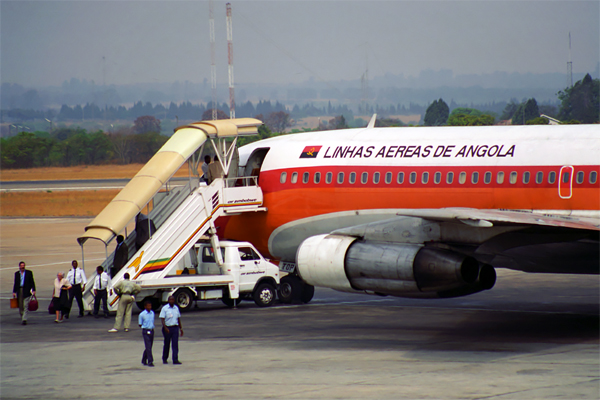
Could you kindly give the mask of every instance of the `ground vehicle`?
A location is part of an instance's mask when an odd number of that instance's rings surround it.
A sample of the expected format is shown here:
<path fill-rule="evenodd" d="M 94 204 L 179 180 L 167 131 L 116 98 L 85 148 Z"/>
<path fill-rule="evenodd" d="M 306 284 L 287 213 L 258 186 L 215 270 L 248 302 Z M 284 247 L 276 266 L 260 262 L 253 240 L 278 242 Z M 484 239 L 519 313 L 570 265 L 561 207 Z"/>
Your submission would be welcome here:
<path fill-rule="evenodd" d="M 138 305 L 141 309 L 146 300 L 152 301 L 154 308 L 158 308 L 161 304 L 166 303 L 170 295 L 174 295 L 179 308 L 185 311 L 191 308 L 196 300 L 208 300 L 221 299 L 226 305 L 231 306 L 237 304 L 243 299 L 253 299 L 258 306 L 264 307 L 272 305 L 276 298 L 276 294 L 280 280 L 279 268 L 263 258 L 249 242 L 221 241 L 219 245 L 223 262 L 220 267 L 215 256 L 212 244 L 207 241 L 201 241 L 195 245 L 171 271 L 163 277 L 158 279 L 144 279 L 135 281 L 142 287 L 142 292 L 137 295 Z"/>

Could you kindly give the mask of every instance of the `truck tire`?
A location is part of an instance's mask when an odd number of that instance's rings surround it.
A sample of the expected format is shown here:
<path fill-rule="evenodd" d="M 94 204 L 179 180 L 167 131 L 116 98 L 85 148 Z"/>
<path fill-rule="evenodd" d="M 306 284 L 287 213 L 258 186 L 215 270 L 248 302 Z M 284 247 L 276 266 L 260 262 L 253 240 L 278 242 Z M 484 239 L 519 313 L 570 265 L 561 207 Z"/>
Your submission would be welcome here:
<path fill-rule="evenodd" d="M 253 298 L 255 303 L 260 307 L 267 307 L 272 305 L 276 298 L 276 290 L 271 284 L 267 283 L 263 283 L 258 285 L 255 289 L 253 293 Z"/>
<path fill-rule="evenodd" d="M 314 295 L 314 286 L 305 283 L 301 293 L 301 297 L 300 299 L 302 303 L 309 303 L 312 299 Z"/>
<path fill-rule="evenodd" d="M 221 300 L 226 306 L 231 308 L 232 307 L 239 305 L 243 299 L 239 298 L 234 300 L 230 298 L 228 289 L 223 289 L 223 296 Z"/>
<path fill-rule="evenodd" d="M 141 301 L 136 302 L 137 305 L 139 309 L 143 311 L 145 309 L 145 305 L 146 301 L 150 301 L 152 305 L 152 309 L 153 311 L 157 311 L 160 307 L 161 306 L 161 302 L 157 298 L 148 296 Z"/>
<path fill-rule="evenodd" d="M 283 303 L 287 304 L 300 301 L 302 291 L 303 283 L 300 278 L 294 275 L 287 275 L 281 279 L 278 294 L 279 300 Z"/>
<path fill-rule="evenodd" d="M 185 288 L 181 288 L 176 291 L 174 295 L 175 299 L 175 303 L 181 311 L 186 311 L 190 310 L 193 306 L 194 302 L 194 296 L 191 290 Z"/>

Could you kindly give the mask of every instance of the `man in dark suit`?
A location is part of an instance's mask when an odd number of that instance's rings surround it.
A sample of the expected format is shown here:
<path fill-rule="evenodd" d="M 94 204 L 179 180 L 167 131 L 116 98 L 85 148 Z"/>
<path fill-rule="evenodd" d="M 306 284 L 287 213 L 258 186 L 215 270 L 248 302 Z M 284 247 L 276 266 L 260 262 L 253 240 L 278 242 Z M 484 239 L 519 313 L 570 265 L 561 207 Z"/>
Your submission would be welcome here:
<path fill-rule="evenodd" d="M 118 235 L 116 241 L 117 239 L 117 246 L 115 250 L 113 265 L 111 269 L 111 278 L 114 278 L 123 266 L 127 263 L 129 256 L 129 252 L 127 244 L 126 244 L 122 235 Z"/>
<path fill-rule="evenodd" d="M 145 244 L 154 233 L 156 229 L 154 222 L 145 215 L 139 212 L 136 218 L 135 230 L 136 234 L 136 251 L 139 251 L 141 247 Z"/>
<path fill-rule="evenodd" d="M 36 288 L 33 273 L 25 268 L 25 262 L 21 261 L 19 264 L 19 271 L 16 272 L 14 276 L 13 297 L 18 299 L 19 309 L 22 319 L 22 325 L 27 325 L 28 309 L 29 304 L 32 295 L 35 295 Z"/>

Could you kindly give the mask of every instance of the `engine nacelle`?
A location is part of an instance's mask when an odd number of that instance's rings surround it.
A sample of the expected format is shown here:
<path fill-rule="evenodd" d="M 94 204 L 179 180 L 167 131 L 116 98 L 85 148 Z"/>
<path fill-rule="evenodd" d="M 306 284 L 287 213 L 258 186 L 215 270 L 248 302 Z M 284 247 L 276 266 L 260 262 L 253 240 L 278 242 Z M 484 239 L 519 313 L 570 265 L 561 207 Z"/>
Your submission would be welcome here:
<path fill-rule="evenodd" d="M 341 235 L 317 235 L 306 239 L 297 250 L 297 261 L 299 273 L 306 282 L 315 286 L 322 286 L 344 291 L 363 291 L 405 297 L 454 297 L 470 294 L 493 287 L 495 280 L 495 270 L 489 265 L 481 266 L 474 258 L 447 250 L 427 247 L 417 244 L 413 244 L 361 241 L 354 237 Z"/>

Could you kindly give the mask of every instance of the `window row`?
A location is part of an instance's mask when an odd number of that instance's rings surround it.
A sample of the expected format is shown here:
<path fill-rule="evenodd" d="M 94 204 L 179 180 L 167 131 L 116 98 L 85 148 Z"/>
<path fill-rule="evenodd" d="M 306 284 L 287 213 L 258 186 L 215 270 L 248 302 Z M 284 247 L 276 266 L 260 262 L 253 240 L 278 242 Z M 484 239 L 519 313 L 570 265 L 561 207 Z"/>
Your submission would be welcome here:
<path fill-rule="evenodd" d="M 517 171 L 513 171 L 508 174 L 508 182 L 515 185 L 519 179 Z M 494 178 L 492 172 L 488 171 L 483 174 L 483 184 L 490 184 Z M 585 175 L 584 171 L 580 171 L 575 174 L 575 181 L 578 185 L 584 183 Z M 478 184 L 480 180 L 480 173 L 475 171 L 470 174 L 470 183 L 474 184 Z M 496 173 L 495 180 L 496 184 L 503 184 L 505 180 L 505 172 L 501 171 Z M 523 184 L 529 184 L 531 179 L 531 174 L 528 170 L 521 174 L 521 180 Z M 544 172 L 539 171 L 535 173 L 535 184 L 541 184 L 544 182 Z M 547 174 L 547 183 L 554 184 L 557 178 L 557 174 L 554 170 Z M 458 183 L 463 184 L 467 183 L 468 173 L 463 171 L 458 174 Z M 430 172 L 422 172 L 420 178 L 421 184 L 428 184 L 430 180 Z M 415 184 L 418 179 L 418 173 L 413 171 L 408 174 L 408 183 Z M 590 184 L 596 184 L 598 176 L 597 171 L 590 171 L 588 179 Z M 442 182 L 442 177 L 443 173 L 438 171 L 433 174 L 433 184 L 439 184 Z M 455 176 L 454 172 L 447 172 L 445 178 L 445 183 L 450 184 L 454 183 Z M 394 177 L 392 172 L 385 172 L 383 181 L 387 184 L 391 184 Z M 403 184 L 405 180 L 405 172 L 398 172 L 396 175 L 396 184 Z M 369 183 L 369 172 L 362 172 L 360 175 L 360 183 L 365 184 Z M 372 184 L 378 184 L 381 182 L 381 175 L 379 171 L 372 174 Z M 348 175 L 348 182 L 354 185 L 357 181 L 357 172 L 350 172 Z M 344 172 L 338 172 L 336 179 L 337 184 L 344 184 L 346 176 Z M 333 172 L 326 172 L 324 178 L 325 184 L 331 184 L 333 180 Z M 571 172 L 564 172 L 561 178 L 563 183 L 569 183 L 571 178 Z M 313 182 L 318 185 L 321 181 L 321 172 L 315 172 L 313 175 Z M 291 175 L 290 182 L 295 185 L 298 181 L 299 173 L 294 171 Z M 307 184 L 310 180 L 310 173 L 305 171 L 302 175 L 302 183 Z M 280 183 L 286 183 L 287 179 L 287 172 L 282 172 L 280 176 Z"/>

